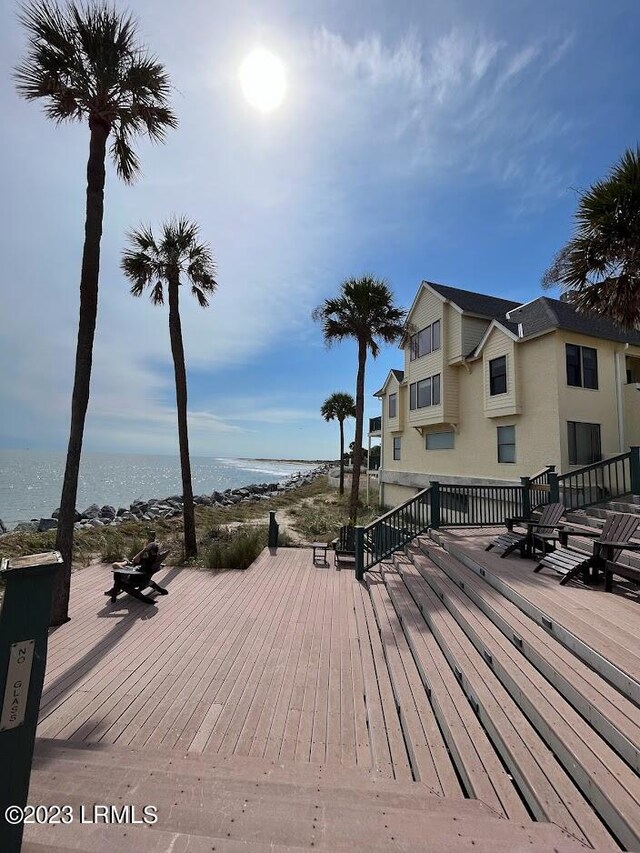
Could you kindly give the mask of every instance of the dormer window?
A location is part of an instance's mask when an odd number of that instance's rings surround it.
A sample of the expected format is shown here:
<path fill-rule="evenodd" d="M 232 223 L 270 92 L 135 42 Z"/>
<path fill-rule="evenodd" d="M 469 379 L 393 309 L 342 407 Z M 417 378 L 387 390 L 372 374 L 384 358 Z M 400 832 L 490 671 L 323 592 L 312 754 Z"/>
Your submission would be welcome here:
<path fill-rule="evenodd" d="M 434 351 L 439 350 L 441 345 L 440 320 L 438 320 L 410 337 L 410 360 L 413 361 Z"/>

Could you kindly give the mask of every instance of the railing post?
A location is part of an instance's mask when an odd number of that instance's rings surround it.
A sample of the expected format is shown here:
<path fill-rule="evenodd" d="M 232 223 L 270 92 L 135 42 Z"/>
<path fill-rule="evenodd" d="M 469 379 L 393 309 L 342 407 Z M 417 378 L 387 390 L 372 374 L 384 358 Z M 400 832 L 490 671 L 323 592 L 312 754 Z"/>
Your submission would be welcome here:
<path fill-rule="evenodd" d="M 634 495 L 640 495 L 640 446 L 630 446 L 630 470 L 631 492 Z"/>
<path fill-rule="evenodd" d="M 361 581 L 364 576 L 364 526 L 356 526 L 354 530 L 355 558 L 355 574 L 356 580 Z"/>
<path fill-rule="evenodd" d="M 431 528 L 436 529 L 440 528 L 440 511 L 441 507 L 440 498 L 440 485 L 439 481 L 430 481 L 430 507 L 431 513 L 430 524 Z"/>
<path fill-rule="evenodd" d="M 559 483 L 558 474 L 554 471 L 550 471 L 548 475 L 549 489 L 549 495 L 550 503 L 559 503 L 560 501 Z"/>
<path fill-rule="evenodd" d="M 269 511 L 269 518 L 268 541 L 268 546 L 270 549 L 274 549 L 278 547 L 278 540 L 279 526 L 276 520 L 276 511 Z"/>
<path fill-rule="evenodd" d="M 58 551 L 0 561 L 0 575 L 6 582 L 3 605 L 0 614 L 0 702 L 2 702 L 0 724 L 0 753 L 3 757 L 0 778 L 0 849 L 9 853 L 20 853 L 24 823 L 20 820 L 14 825 L 4 818 L 9 805 L 24 809 L 27 801 L 37 722 L 45 672 L 52 595 L 54 580 L 62 560 Z"/>
<path fill-rule="evenodd" d="M 527 476 L 520 477 L 522 489 L 522 514 L 524 518 L 529 518 L 531 514 L 530 482 L 530 478 Z"/>

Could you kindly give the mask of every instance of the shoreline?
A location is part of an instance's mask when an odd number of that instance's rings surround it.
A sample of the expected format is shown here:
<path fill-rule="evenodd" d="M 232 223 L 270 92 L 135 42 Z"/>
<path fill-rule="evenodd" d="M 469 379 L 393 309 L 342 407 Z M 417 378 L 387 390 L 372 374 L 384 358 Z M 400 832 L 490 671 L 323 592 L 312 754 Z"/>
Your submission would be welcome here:
<path fill-rule="evenodd" d="M 176 517 L 182 514 L 183 508 L 182 495 L 175 494 L 164 498 L 135 499 L 128 507 L 121 506 L 117 508 L 112 505 L 93 503 L 82 511 L 76 510 L 76 519 L 74 527 L 81 530 L 90 527 L 114 526 L 126 521 L 151 521 Z M 315 468 L 305 471 L 292 472 L 278 481 L 255 483 L 219 491 L 215 489 L 209 494 L 194 495 L 194 504 L 204 506 L 221 507 L 261 500 L 267 500 L 308 484 L 315 479 L 328 473 L 331 464 L 323 462 Z M 57 529 L 57 508 L 50 516 L 17 521 L 10 530 L 0 518 L 0 537 L 20 532 L 39 533 Z M 260 460 L 252 458 L 252 461 L 278 461 L 276 460 Z"/>

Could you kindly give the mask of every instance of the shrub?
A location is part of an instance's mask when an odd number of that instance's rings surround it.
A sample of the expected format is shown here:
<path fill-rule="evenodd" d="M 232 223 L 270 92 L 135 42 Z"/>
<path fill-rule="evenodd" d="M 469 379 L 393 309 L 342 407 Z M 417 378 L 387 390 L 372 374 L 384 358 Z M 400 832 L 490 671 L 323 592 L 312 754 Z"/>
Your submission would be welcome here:
<path fill-rule="evenodd" d="M 220 537 L 211 541 L 204 555 L 204 563 L 207 568 L 216 569 L 247 569 L 267 544 L 268 527 L 264 526 L 251 526 L 240 527 L 221 533 Z"/>

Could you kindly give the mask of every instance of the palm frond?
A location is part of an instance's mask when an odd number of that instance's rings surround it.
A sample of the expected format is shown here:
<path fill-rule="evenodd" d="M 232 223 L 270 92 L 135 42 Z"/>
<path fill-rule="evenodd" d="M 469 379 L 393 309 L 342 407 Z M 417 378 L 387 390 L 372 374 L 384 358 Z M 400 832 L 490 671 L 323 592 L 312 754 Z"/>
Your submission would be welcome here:
<path fill-rule="evenodd" d="M 42 99 L 45 115 L 56 122 L 81 120 L 100 121 L 115 137 L 110 152 L 120 176 L 130 183 L 139 171 L 139 161 L 132 148 L 133 137 L 144 134 L 157 143 L 164 140 L 167 130 L 177 126 L 177 119 L 168 104 L 171 86 L 164 67 L 138 43 L 137 25 L 131 16 L 120 13 L 105 0 L 91 0 L 85 6 L 70 1 L 62 5 L 46 0 L 37 0 L 23 7 L 19 18 L 28 35 L 27 53 L 15 69 L 14 77 L 18 93 L 29 101 Z"/>
<path fill-rule="evenodd" d="M 191 284 L 191 292 L 202 308 L 209 305 L 209 296 L 215 291 L 217 284 L 214 278 L 215 266 L 209 244 L 198 242 L 199 230 L 197 224 L 186 217 L 173 217 L 162 224 L 160 238 L 156 239 L 151 228 L 143 226 L 128 233 L 127 238 L 130 246 L 123 251 L 121 266 L 126 276 L 133 282 L 132 293 L 139 295 L 148 286 L 153 285 L 150 295 L 153 304 L 163 304 L 164 298 L 163 287 L 175 274 L 187 277 Z"/>
<path fill-rule="evenodd" d="M 575 216 L 575 231 L 573 237 L 561 248 L 544 274 L 542 282 L 545 288 L 560 286 L 568 300 L 580 311 L 601 313 L 625 328 L 640 328 L 640 145 L 634 149 L 628 149 L 606 178 L 596 182 L 580 196 Z"/>

